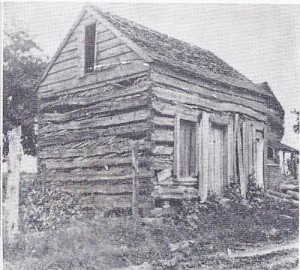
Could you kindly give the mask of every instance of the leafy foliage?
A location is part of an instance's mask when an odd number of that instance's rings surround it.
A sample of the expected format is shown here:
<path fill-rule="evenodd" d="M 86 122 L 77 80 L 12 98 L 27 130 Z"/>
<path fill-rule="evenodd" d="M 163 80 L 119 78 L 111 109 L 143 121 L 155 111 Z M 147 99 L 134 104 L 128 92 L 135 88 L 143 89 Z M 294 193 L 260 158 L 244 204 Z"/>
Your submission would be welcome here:
<path fill-rule="evenodd" d="M 284 215 L 289 215 L 294 216 L 299 214 L 291 211 L 289 205 L 281 205 L 280 203 L 264 201 L 259 208 L 250 208 L 245 204 L 240 204 L 240 207 L 232 207 L 229 205 L 224 205 L 210 202 L 204 203 L 200 203 L 196 201 L 187 200 L 165 215 L 164 220 L 165 234 L 174 241 L 183 241 L 187 239 L 196 239 L 203 243 L 211 242 L 214 246 L 222 249 L 237 242 L 249 242 L 253 243 L 274 240 L 278 241 L 283 239 L 292 233 L 298 230 L 297 215 L 294 220 L 285 220 Z M 273 231 L 276 231 L 275 235 L 271 235 Z"/>
<path fill-rule="evenodd" d="M 24 183 L 21 188 L 21 192 L 22 194 L 20 202 L 20 208 L 23 230 L 34 230 L 55 229 L 63 224 L 81 216 L 81 212 L 78 203 L 80 198 L 78 194 L 74 193 L 69 193 L 63 190 L 61 186 L 54 182 L 46 186 L 41 185 L 41 184 L 34 181 Z"/>
<path fill-rule="evenodd" d="M 256 180 L 254 176 L 253 175 L 249 175 L 248 180 L 248 187 L 247 189 L 246 198 L 249 203 L 252 207 L 258 208 L 262 207 L 262 205 L 264 201 L 264 193 L 263 189 L 259 186 L 258 185 Z"/>
<path fill-rule="evenodd" d="M 242 202 L 243 198 L 241 194 L 241 191 L 240 184 L 236 182 L 232 181 L 230 183 L 225 190 L 225 196 L 230 200 L 230 204 L 232 205 L 235 204 L 240 204 Z"/>
<path fill-rule="evenodd" d="M 287 160 L 287 163 L 288 169 L 291 174 L 294 178 L 294 179 L 298 179 L 298 175 L 299 161 L 299 157 L 296 155 L 292 154 L 290 159 Z"/>
<path fill-rule="evenodd" d="M 34 126 L 34 119 L 37 110 L 36 101 L 36 94 L 34 90 L 38 77 L 44 69 L 46 65 L 45 61 L 40 56 L 36 56 L 41 50 L 39 47 L 25 31 L 17 31 L 12 33 L 4 32 L 3 65 L 3 132 L 5 136 L 8 130 L 20 125 L 22 126 L 23 138 L 22 143 L 25 153 L 33 155 L 35 154 L 35 137 L 33 128 Z M 7 140 L 4 140 L 3 151 L 7 155 L 9 146 Z"/>
<path fill-rule="evenodd" d="M 142 221 L 138 235 L 134 231 L 134 220 L 130 216 L 114 218 L 99 218 L 79 220 L 66 224 L 56 230 L 36 231 L 20 234 L 15 242 L 4 242 L 4 257 L 7 265 L 15 269 L 112 269 L 141 264 L 146 261 L 152 264 L 155 269 L 191 269 L 191 265 L 200 269 L 217 269 L 220 264 L 228 263 L 216 256 L 235 246 L 239 247 L 243 243 L 249 244 L 278 242 L 298 235 L 298 211 L 283 203 L 273 202 L 265 202 L 262 208 L 246 208 L 236 209 L 220 203 L 210 201 L 206 203 L 201 203 L 196 200 L 186 199 L 180 203 L 173 202 L 172 207 L 166 212 L 162 218 L 157 218 L 155 223 Z M 22 192 L 30 190 L 31 183 Z M 245 269 L 241 266 L 231 267 L 235 269 Z M 294 218 L 286 219 L 285 214 Z M 226 264 L 223 269 L 228 269 Z M 174 246 L 178 247 L 174 252 Z M 181 266 L 186 263 L 186 267 Z"/>
<path fill-rule="evenodd" d="M 296 115 L 296 124 L 293 125 L 294 132 L 297 134 L 299 134 L 300 130 L 300 111 L 295 109 L 293 110 L 295 111 L 290 112 Z"/>

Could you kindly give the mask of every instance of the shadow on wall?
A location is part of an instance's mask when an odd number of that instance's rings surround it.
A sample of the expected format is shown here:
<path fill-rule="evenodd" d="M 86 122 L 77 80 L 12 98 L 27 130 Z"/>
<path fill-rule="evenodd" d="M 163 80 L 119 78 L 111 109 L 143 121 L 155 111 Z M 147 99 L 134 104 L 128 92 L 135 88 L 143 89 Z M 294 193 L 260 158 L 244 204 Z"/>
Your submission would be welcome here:
<path fill-rule="evenodd" d="M 37 158 L 29 155 L 22 155 L 21 164 L 21 172 L 30 173 L 36 173 L 37 171 Z M 3 173 L 5 173 L 8 171 L 7 162 L 3 162 L 2 165 Z"/>

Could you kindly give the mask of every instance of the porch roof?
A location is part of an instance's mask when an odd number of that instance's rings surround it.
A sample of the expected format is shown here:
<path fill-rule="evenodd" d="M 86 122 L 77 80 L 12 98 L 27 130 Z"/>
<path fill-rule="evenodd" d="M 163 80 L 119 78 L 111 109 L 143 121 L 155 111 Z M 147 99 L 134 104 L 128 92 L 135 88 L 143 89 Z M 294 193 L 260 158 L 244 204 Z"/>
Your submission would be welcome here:
<path fill-rule="evenodd" d="M 295 153 L 299 154 L 299 151 L 296 149 L 280 142 L 278 141 L 269 141 L 268 144 L 268 146 L 278 150 L 289 152 Z"/>

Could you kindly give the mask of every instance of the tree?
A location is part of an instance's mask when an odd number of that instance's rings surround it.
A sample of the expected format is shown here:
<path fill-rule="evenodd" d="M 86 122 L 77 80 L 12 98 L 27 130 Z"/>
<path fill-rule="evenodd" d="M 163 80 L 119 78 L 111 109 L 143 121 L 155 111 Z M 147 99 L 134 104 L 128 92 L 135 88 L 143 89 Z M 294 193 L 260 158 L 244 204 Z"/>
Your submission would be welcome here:
<path fill-rule="evenodd" d="M 297 134 L 299 134 L 300 130 L 300 111 L 299 111 L 295 109 L 293 109 L 295 110 L 290 112 L 296 115 L 296 124 L 293 125 L 294 132 Z"/>
<path fill-rule="evenodd" d="M 13 32 L 4 32 L 3 65 L 3 146 L 3 153 L 7 160 L 8 167 L 7 186 L 7 190 L 5 204 L 7 223 L 6 221 L 8 237 L 13 237 L 18 230 L 19 187 L 20 177 L 20 166 L 21 156 L 23 151 L 28 154 L 35 155 L 36 142 L 34 128 L 34 118 L 37 112 L 36 103 L 36 94 L 33 90 L 39 76 L 46 66 L 45 61 L 37 54 L 42 51 L 39 47 L 25 31 L 17 31 Z"/>

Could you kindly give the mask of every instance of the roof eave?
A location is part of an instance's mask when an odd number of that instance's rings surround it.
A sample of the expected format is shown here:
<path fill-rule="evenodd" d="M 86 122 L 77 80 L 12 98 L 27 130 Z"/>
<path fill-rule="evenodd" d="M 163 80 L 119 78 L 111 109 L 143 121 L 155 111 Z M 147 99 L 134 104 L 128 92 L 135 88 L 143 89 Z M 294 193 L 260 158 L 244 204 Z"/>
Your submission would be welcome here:
<path fill-rule="evenodd" d="M 54 63 L 62 51 L 67 42 L 76 28 L 87 11 L 88 5 L 86 5 L 82 10 L 76 19 L 74 23 L 70 29 L 68 33 L 59 46 L 56 52 L 49 63 L 46 69 L 43 73 L 38 80 L 37 84 L 34 90 L 36 92 L 38 89 L 40 85 L 46 77 L 48 73 L 52 67 Z"/>
<path fill-rule="evenodd" d="M 213 74 L 212 72 L 206 71 L 206 73 L 210 73 L 211 76 L 205 74 L 198 69 L 196 68 L 188 68 L 184 66 L 180 65 L 175 65 L 169 62 L 165 61 L 164 60 L 152 57 L 154 59 L 153 63 L 157 63 L 162 64 L 163 67 L 170 66 L 176 68 L 177 70 L 180 69 L 191 74 L 192 75 L 197 75 L 198 77 L 202 77 L 203 79 L 217 83 L 226 85 L 230 88 L 232 89 L 233 87 L 247 91 L 252 94 L 254 94 L 258 96 L 263 96 L 269 98 L 271 95 L 266 94 L 261 92 L 257 89 L 253 89 L 254 87 L 255 86 L 250 87 L 247 83 L 239 81 L 233 78 L 225 77 L 232 81 L 231 83 L 227 81 L 211 77 L 218 76 L 218 74 Z"/>

